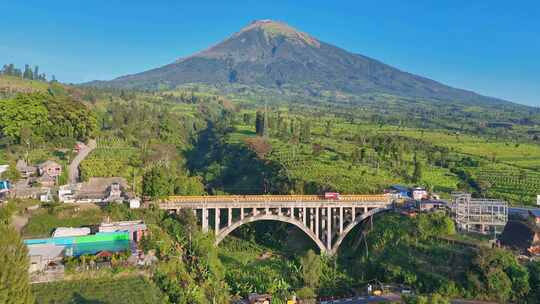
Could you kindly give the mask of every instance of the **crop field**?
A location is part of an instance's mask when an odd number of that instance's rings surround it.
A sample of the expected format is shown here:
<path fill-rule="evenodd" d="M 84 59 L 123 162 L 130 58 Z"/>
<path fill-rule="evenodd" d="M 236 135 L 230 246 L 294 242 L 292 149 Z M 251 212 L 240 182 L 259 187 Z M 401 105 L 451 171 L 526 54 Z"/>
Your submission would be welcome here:
<path fill-rule="evenodd" d="M 140 157 L 138 149 L 131 147 L 123 140 L 112 138 L 114 139 L 98 139 L 98 147 L 90 153 L 86 159 L 81 164 L 81 173 L 84 180 L 86 180 L 91 177 L 111 177 L 118 176 L 123 177 L 129 180 L 133 174 L 132 169 L 129 163 L 130 159 Z"/>
<path fill-rule="evenodd" d="M 392 166 L 377 160 L 377 153 L 371 146 L 365 146 L 366 160 L 361 163 L 353 163 L 350 156 L 359 145 L 351 140 L 354 133 L 373 134 L 373 129 L 360 125 L 355 125 L 340 121 L 334 120 L 331 137 L 325 134 L 325 119 L 316 121 L 312 122 L 310 143 L 294 143 L 270 136 L 271 152 L 264 158 L 281 164 L 285 173 L 289 179 L 302 181 L 307 184 L 322 185 L 327 188 L 345 193 L 377 193 L 382 191 L 390 185 L 400 183 L 411 183 L 398 174 Z M 450 193 L 456 189 L 459 179 L 455 174 L 451 173 L 449 169 L 426 164 L 423 171 L 422 183 L 431 185 L 435 191 Z M 235 127 L 235 131 L 228 136 L 228 143 L 234 144 L 243 143 L 244 139 L 255 136 L 254 126 L 239 122 Z M 403 159 L 407 164 L 405 170 L 412 171 L 413 154 L 404 152 Z M 321 189 L 313 189 L 309 192 L 317 192 Z M 314 144 L 320 147 L 315 149 Z"/>
<path fill-rule="evenodd" d="M 477 180 L 484 183 L 487 188 L 487 194 L 492 197 L 499 197 L 509 201 L 516 202 L 520 205 L 535 204 L 536 200 L 536 195 L 540 193 L 540 172 L 530 170 L 518 169 L 510 166 L 498 165 L 494 165 L 490 166 L 486 166 L 477 170 L 473 170 L 472 174 L 476 177 Z"/>
<path fill-rule="evenodd" d="M 457 152 L 481 157 L 517 166 L 523 168 L 527 168 L 536 170 L 540 170 L 540 145 L 521 143 L 515 143 L 503 141 L 496 141 L 489 139 L 467 135 L 459 134 L 461 135 L 452 134 L 448 132 L 433 131 L 404 130 L 406 131 L 392 131 L 394 133 L 425 140 L 434 144 L 448 147 L 453 149 Z"/>
<path fill-rule="evenodd" d="M 77 281 L 64 281 L 60 282 L 36 284 L 32 285 L 32 290 L 38 304 L 70 304 L 75 303 L 79 304 L 88 303 L 113 304 L 120 303 L 139 303 L 144 304 L 163 303 L 167 303 L 166 298 L 162 292 L 152 283 L 148 280 L 142 277 L 124 277 L 126 278 L 108 279 L 89 279 Z"/>

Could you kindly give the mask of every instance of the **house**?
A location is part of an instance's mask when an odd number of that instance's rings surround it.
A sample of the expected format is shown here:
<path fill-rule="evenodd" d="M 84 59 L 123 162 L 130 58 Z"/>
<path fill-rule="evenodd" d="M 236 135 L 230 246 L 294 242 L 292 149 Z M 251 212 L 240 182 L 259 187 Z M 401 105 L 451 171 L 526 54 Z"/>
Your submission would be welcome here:
<path fill-rule="evenodd" d="M 10 182 L 6 180 L 0 180 L 0 193 L 2 193 L 9 192 L 9 191 L 11 187 Z"/>
<path fill-rule="evenodd" d="M 443 209 L 448 206 L 445 202 L 437 200 L 421 200 L 417 202 L 417 207 L 419 211 L 433 211 L 441 209 Z"/>
<path fill-rule="evenodd" d="M 54 161 L 48 160 L 38 166 L 40 176 L 45 176 L 50 177 L 55 179 L 61 175 L 62 173 L 62 166 Z"/>
<path fill-rule="evenodd" d="M 9 167 L 9 165 L 0 165 L 0 177 L 4 172 L 8 171 Z"/>
<path fill-rule="evenodd" d="M 52 177 L 47 175 L 45 175 L 38 177 L 35 181 L 39 183 L 39 185 L 45 187 L 54 187 L 56 183 L 57 179 L 56 177 Z"/>
<path fill-rule="evenodd" d="M 137 242 L 141 240 L 143 236 L 147 229 L 147 227 L 142 220 L 137 220 L 135 221 L 123 221 L 107 223 L 101 223 L 98 229 L 99 233 L 120 232 L 128 232 L 130 239 Z"/>
<path fill-rule="evenodd" d="M 87 146 L 85 144 L 81 142 L 77 142 L 75 145 L 74 150 L 74 152 L 78 153 Z"/>
<path fill-rule="evenodd" d="M 506 247 L 526 253 L 530 255 L 540 255 L 540 227 L 529 222 L 519 221 L 509 221 L 505 227 L 501 236 L 501 244 Z"/>
<path fill-rule="evenodd" d="M 50 266 L 55 268 L 60 265 L 65 253 L 65 247 L 60 245 L 50 244 L 33 244 L 27 245 L 28 251 L 28 255 L 30 262 L 29 273 L 46 271 Z"/>
<path fill-rule="evenodd" d="M 53 199 L 52 193 L 50 188 L 46 188 L 43 193 L 40 194 L 39 198 L 41 202 L 46 202 L 44 203 L 51 202 Z"/>
<path fill-rule="evenodd" d="M 270 304 L 271 302 L 271 295 L 267 294 L 257 294 L 253 293 L 248 295 L 248 300 L 249 304 Z"/>
<path fill-rule="evenodd" d="M 529 218 L 538 226 L 540 226 L 540 209 L 533 209 L 528 211 L 529 214 Z"/>
<path fill-rule="evenodd" d="M 426 199 L 428 196 L 428 194 L 425 188 L 420 187 L 416 187 L 411 190 L 412 195 L 412 198 L 415 200 L 419 200 Z"/>
<path fill-rule="evenodd" d="M 394 185 L 390 187 L 390 191 L 389 192 L 393 194 L 397 199 L 406 199 L 411 197 L 410 188 L 400 185 Z"/>
<path fill-rule="evenodd" d="M 37 168 L 33 166 L 29 166 L 25 160 L 19 159 L 16 164 L 16 168 L 19 172 L 23 178 L 27 178 L 37 173 Z"/>
<path fill-rule="evenodd" d="M 125 179 L 120 177 L 96 177 L 90 179 L 88 182 L 80 183 L 73 185 L 69 185 L 61 186 L 59 190 L 59 200 L 68 203 L 102 203 L 121 202 L 128 201 L 132 198 L 130 193 L 126 191 L 127 187 L 127 183 Z"/>

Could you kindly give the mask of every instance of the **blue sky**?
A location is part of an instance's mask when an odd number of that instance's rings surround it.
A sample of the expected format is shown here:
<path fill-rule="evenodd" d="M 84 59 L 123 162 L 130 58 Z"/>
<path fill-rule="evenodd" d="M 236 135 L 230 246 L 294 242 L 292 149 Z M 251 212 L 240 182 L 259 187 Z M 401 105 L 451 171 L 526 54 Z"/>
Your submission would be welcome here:
<path fill-rule="evenodd" d="M 372 57 L 406 71 L 428 77 L 446 84 L 521 103 L 540 106 L 540 1 L 461 0 L 443 1 L 318 1 L 278 1 L 157 1 L 82 0 L 32 1 L 0 0 L 0 63 L 38 64 L 41 70 L 65 82 L 82 82 L 97 79 L 109 79 L 163 65 L 206 48 L 229 36 L 255 19 L 273 19 L 285 22 L 320 39 L 350 51 Z"/>

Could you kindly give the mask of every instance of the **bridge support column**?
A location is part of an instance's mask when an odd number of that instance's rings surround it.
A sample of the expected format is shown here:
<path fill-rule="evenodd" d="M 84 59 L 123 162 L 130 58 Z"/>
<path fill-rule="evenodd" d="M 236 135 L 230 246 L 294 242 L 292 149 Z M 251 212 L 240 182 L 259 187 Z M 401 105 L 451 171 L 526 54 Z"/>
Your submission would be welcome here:
<path fill-rule="evenodd" d="M 203 233 L 207 233 L 208 231 L 208 209 L 205 207 L 203 207 L 202 210 L 202 229 Z"/>
<path fill-rule="evenodd" d="M 243 220 L 244 218 L 244 209 L 242 206 L 240 209 L 240 220 Z"/>
<path fill-rule="evenodd" d="M 228 226 L 231 226 L 232 224 L 232 208 L 229 207 L 228 210 Z"/>
<path fill-rule="evenodd" d="M 331 207 L 327 207 L 326 216 L 327 235 L 326 239 L 327 243 L 327 249 L 330 250 L 331 248 L 331 241 L 332 215 L 332 211 Z"/>
<path fill-rule="evenodd" d="M 218 235 L 220 227 L 220 210 L 219 208 L 215 208 L 215 232 L 216 236 Z"/>
<path fill-rule="evenodd" d="M 315 233 L 317 237 L 321 236 L 319 234 L 319 228 L 320 224 L 319 219 L 319 208 L 314 208 L 315 214 Z"/>
<path fill-rule="evenodd" d="M 314 209 L 310 208 L 309 211 L 310 209 L 310 214 L 309 216 L 311 225 L 310 226 L 310 230 L 314 232 L 315 232 L 315 224 L 314 213 Z"/>
<path fill-rule="evenodd" d="M 304 224 L 304 225 L 308 225 L 308 223 L 306 221 L 306 208 L 304 207 L 301 212 L 302 212 L 302 220 Z"/>
<path fill-rule="evenodd" d="M 290 208 L 290 217 L 294 219 L 295 217 L 294 212 L 294 208 Z"/>
<path fill-rule="evenodd" d="M 341 235 L 343 232 L 343 215 L 344 217 L 343 211 L 343 207 L 339 207 L 339 234 Z"/>
<path fill-rule="evenodd" d="M 352 207 L 352 222 L 354 222 L 356 218 L 356 208 L 354 207 Z"/>

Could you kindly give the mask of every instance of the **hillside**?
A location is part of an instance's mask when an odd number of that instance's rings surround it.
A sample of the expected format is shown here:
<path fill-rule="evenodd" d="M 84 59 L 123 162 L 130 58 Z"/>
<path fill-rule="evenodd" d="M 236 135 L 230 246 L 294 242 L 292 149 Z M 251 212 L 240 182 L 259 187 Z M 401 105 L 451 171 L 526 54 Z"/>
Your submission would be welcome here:
<path fill-rule="evenodd" d="M 268 89 L 280 93 L 291 93 L 307 96 L 322 96 L 331 92 L 335 95 L 389 94 L 403 97 L 429 99 L 433 101 L 457 101 L 479 104 L 494 104 L 503 105 L 508 103 L 498 99 L 482 96 L 470 91 L 453 88 L 429 79 L 402 71 L 368 57 L 352 53 L 317 39 L 306 33 L 301 32 L 283 23 L 267 20 L 255 21 L 227 39 L 204 51 L 164 66 L 137 74 L 123 76 L 110 81 L 95 81 L 87 85 L 126 88 L 146 88 L 175 87 L 181 85 L 195 83 L 207 84 L 229 89 L 234 88 L 239 90 L 252 89 Z"/>

